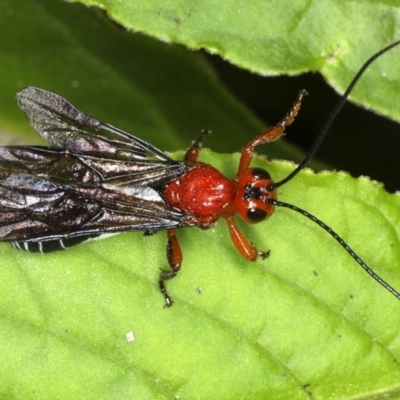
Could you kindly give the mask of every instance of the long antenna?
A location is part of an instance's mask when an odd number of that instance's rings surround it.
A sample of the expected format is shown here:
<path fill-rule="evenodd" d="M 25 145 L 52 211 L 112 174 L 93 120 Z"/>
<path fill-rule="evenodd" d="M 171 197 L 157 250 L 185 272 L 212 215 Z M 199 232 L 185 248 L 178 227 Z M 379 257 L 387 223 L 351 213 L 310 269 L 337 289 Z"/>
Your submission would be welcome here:
<path fill-rule="evenodd" d="M 369 275 L 399 300 L 400 300 L 400 293 L 398 292 L 384 280 L 378 275 L 369 267 L 365 263 L 350 247 L 339 235 L 328 226 L 320 220 L 313 215 L 302 209 L 294 205 L 287 203 L 274 199 L 267 199 L 265 202 L 276 206 L 285 207 L 297 212 L 308 218 L 317 224 L 331 235 L 355 260 Z"/>
<path fill-rule="evenodd" d="M 314 156 L 330 128 L 335 118 L 346 102 L 355 85 L 370 65 L 372 63 L 383 54 L 400 44 L 400 39 L 382 49 L 367 60 L 355 76 L 344 93 L 339 99 L 329 115 L 325 123 L 312 146 L 309 152 L 301 163 L 286 177 L 282 180 L 276 183 L 274 183 L 268 186 L 268 190 L 271 191 L 285 184 L 297 175 L 308 163 Z"/>

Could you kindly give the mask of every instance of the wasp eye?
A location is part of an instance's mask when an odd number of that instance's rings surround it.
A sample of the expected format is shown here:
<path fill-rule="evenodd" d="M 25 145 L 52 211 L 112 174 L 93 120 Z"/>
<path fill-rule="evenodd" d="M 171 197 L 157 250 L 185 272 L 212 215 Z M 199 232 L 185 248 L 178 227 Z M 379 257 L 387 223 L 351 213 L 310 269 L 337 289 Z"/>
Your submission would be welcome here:
<path fill-rule="evenodd" d="M 271 179 L 270 174 L 265 170 L 261 168 L 252 168 L 252 174 L 255 178 L 260 179 Z"/>
<path fill-rule="evenodd" d="M 247 211 L 247 216 L 248 220 L 254 223 L 260 222 L 264 220 L 267 216 L 267 214 L 264 210 L 257 208 L 252 208 Z"/>

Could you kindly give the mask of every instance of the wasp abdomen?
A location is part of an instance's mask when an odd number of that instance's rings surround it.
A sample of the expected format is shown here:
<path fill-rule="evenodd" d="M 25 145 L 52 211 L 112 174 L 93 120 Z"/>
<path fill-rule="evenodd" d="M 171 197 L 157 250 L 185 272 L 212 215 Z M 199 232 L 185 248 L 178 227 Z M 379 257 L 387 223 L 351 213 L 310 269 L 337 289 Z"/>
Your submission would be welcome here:
<path fill-rule="evenodd" d="M 70 238 L 60 239 L 58 240 L 40 241 L 35 242 L 31 241 L 14 241 L 10 243 L 14 248 L 25 251 L 32 252 L 48 253 L 53 251 L 64 250 L 74 246 L 88 240 L 99 236 L 99 234 L 94 235 L 89 235 Z"/>

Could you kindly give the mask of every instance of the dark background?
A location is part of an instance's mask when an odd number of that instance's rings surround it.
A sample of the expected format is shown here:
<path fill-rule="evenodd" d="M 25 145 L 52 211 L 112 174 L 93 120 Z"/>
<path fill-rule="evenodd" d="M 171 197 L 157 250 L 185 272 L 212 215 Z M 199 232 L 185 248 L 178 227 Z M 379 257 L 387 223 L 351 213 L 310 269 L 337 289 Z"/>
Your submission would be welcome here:
<path fill-rule="evenodd" d="M 328 85 L 319 73 L 311 73 L 290 77 L 262 77 L 237 68 L 215 56 L 207 56 L 218 73 L 220 80 L 226 84 L 228 88 L 263 120 L 270 124 L 275 124 L 286 114 L 300 89 L 306 89 L 310 95 L 304 100 L 302 108 L 294 124 L 288 129 L 288 133 L 285 138 L 307 152 L 316 136 L 324 124 L 329 113 L 340 96 Z M 363 175 L 383 183 L 388 191 L 394 192 L 400 189 L 398 174 L 400 163 L 399 151 L 400 147 L 400 124 L 362 108 L 348 101 L 335 121 L 316 156 L 327 168 L 348 171 L 355 177 Z"/>

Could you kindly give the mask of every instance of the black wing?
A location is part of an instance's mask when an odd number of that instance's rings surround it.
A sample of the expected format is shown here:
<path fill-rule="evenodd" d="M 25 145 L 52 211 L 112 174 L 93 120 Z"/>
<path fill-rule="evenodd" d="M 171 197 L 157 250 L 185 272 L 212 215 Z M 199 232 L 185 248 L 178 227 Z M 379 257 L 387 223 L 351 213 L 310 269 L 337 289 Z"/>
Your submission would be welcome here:
<path fill-rule="evenodd" d="M 165 154 L 150 144 L 127 133 L 102 123 L 78 110 L 60 96 L 41 89 L 29 87 L 20 91 L 17 96 L 18 102 L 32 125 L 52 147 L 29 146 L 13 146 L 0 148 L 0 241 L 25 242 L 44 242 L 132 230 L 153 230 L 194 225 L 191 218 L 165 202 L 160 193 L 163 186 L 191 168 L 188 163 L 174 161 Z"/>
<path fill-rule="evenodd" d="M 109 187 L 114 187 L 116 191 L 131 187 L 159 187 L 173 180 L 190 169 L 190 165 L 184 162 L 171 161 L 145 160 L 132 161 L 115 159 L 109 156 L 81 153 L 73 153 L 66 150 L 37 146 L 8 146 L 0 148 L 0 180 L 17 173 L 32 174 L 46 178 L 52 182 L 82 185 L 101 185 Z"/>
<path fill-rule="evenodd" d="M 54 149 L 49 149 L 37 147 L 23 147 L 7 148 L 1 151 L 0 157 L 3 161 L 26 165 L 32 173 L 38 163 L 47 164 L 46 170 L 50 170 L 49 164 L 53 163 L 51 168 L 55 179 L 66 178 L 82 183 L 82 178 L 92 179 L 95 174 L 98 181 L 107 181 L 107 185 L 128 185 L 153 186 L 165 184 L 187 171 L 188 167 L 187 163 L 174 161 L 169 156 L 149 143 L 128 133 L 101 122 L 89 116 L 76 108 L 62 97 L 49 91 L 33 87 L 27 87 L 18 92 L 17 97 L 18 104 L 27 117 L 30 123 Z M 67 150 L 75 160 L 69 160 L 67 152 L 56 151 Z"/>
<path fill-rule="evenodd" d="M 110 125 L 99 121 L 79 110 L 66 100 L 57 94 L 35 87 L 26 87 L 17 93 L 17 99 L 19 106 L 24 113 L 35 130 L 53 147 L 80 153 L 99 153 L 123 160 L 158 160 L 166 162 L 172 161 L 165 153 L 143 140 Z"/>
<path fill-rule="evenodd" d="M 191 218 L 164 202 L 157 191 L 151 188 L 142 189 L 135 195 L 120 193 L 100 187 L 91 187 L 57 184 L 44 178 L 28 174 L 16 174 L 0 181 L 0 241 L 28 241 L 38 242 L 72 238 L 82 236 L 90 236 L 102 233 L 110 233 L 137 230 L 154 230 L 193 225 Z"/>

